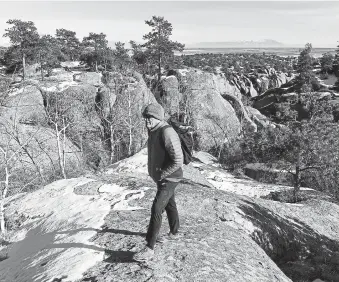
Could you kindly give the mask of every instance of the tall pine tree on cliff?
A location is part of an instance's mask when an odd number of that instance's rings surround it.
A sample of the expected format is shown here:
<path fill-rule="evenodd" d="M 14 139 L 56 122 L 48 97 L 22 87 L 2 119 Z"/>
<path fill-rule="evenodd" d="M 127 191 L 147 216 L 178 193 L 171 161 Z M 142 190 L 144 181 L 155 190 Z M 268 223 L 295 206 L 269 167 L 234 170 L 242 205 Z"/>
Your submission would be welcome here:
<path fill-rule="evenodd" d="M 298 92 L 308 92 L 312 90 L 317 83 L 318 85 L 316 77 L 313 71 L 313 58 L 311 55 L 312 50 L 312 46 L 310 43 L 306 43 L 305 47 L 300 53 L 300 54 L 298 58 L 297 71 L 298 75 L 296 79 L 296 80 L 298 84 Z"/>
<path fill-rule="evenodd" d="M 95 71 L 98 72 L 98 65 L 104 61 L 106 56 L 109 51 L 108 44 L 108 42 L 106 38 L 106 34 L 102 33 L 99 34 L 91 32 L 90 31 L 89 36 L 83 38 L 82 44 L 84 47 L 88 47 L 92 50 L 88 52 L 83 54 L 82 53 L 81 60 L 85 61 L 90 65 L 95 68 Z"/>
<path fill-rule="evenodd" d="M 172 24 L 170 23 L 162 17 L 153 16 L 151 20 L 146 20 L 145 23 L 152 28 L 152 31 L 144 35 L 143 39 L 147 41 L 141 46 L 146 48 L 146 53 L 149 60 L 150 61 L 157 66 L 158 82 L 161 78 L 161 70 L 164 65 L 170 63 L 174 58 L 174 51 L 178 51 L 183 52 L 185 45 L 181 43 L 175 41 L 171 41 L 169 37 L 172 35 Z"/>
<path fill-rule="evenodd" d="M 67 30 L 63 28 L 56 30 L 56 37 L 58 41 L 61 46 L 61 51 L 72 61 L 73 61 L 79 58 L 80 54 L 80 42 L 78 38 L 76 36 L 76 32 L 68 30 Z"/>
<path fill-rule="evenodd" d="M 24 21 L 16 19 L 12 19 L 14 20 L 9 20 L 5 23 L 12 25 L 13 26 L 5 30 L 6 32 L 2 37 L 8 37 L 14 48 L 18 50 L 22 61 L 23 69 L 23 79 L 25 79 L 26 70 L 25 65 L 26 67 L 26 57 L 31 55 L 38 43 L 39 37 L 39 33 L 38 35 L 37 29 L 32 21 Z"/>

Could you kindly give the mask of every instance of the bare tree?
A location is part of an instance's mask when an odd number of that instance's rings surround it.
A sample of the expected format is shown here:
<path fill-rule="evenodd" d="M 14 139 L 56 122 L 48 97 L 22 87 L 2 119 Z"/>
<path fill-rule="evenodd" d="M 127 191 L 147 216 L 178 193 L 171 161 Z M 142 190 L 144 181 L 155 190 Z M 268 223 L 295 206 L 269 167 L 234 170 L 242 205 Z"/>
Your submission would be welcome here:
<path fill-rule="evenodd" d="M 27 154 L 27 148 L 28 144 L 32 141 L 33 137 L 38 133 L 39 129 L 37 129 L 34 134 L 29 137 L 24 141 L 21 141 L 20 144 L 13 144 L 13 136 L 6 131 L 8 135 L 2 136 L 6 141 L 2 144 L 0 144 L 0 150 L 2 157 L 2 161 L 0 164 L 2 169 L 4 173 L 4 179 L 0 182 L 3 189 L 1 189 L 0 208 L 0 227 L 2 233 L 6 233 L 6 228 L 4 212 L 5 211 L 4 206 L 4 202 L 8 194 L 10 187 L 10 179 L 13 174 L 15 170 L 15 166 L 18 162 L 22 162 L 24 156 L 23 155 Z M 3 127 L 1 123 L 0 127 Z"/>
<path fill-rule="evenodd" d="M 108 87 L 104 90 L 99 90 L 96 101 L 96 105 L 97 111 L 105 131 L 105 140 L 110 150 L 110 161 L 113 162 L 123 157 L 132 155 L 134 152 L 134 146 L 137 142 L 136 135 L 136 130 L 140 125 L 141 120 L 139 116 L 140 112 L 138 106 L 140 103 L 137 93 L 129 87 L 128 78 L 130 74 L 127 70 L 120 70 L 122 71 L 106 74 L 110 78 L 104 78 L 105 82 Z"/>
<path fill-rule="evenodd" d="M 45 110 L 48 124 L 53 128 L 55 139 L 57 144 L 58 158 L 59 167 L 63 177 L 65 179 L 67 178 L 66 169 L 67 138 L 67 133 L 70 127 L 75 128 L 76 123 L 80 122 L 79 118 L 75 118 L 77 114 L 82 112 L 79 108 L 79 104 L 75 100 L 69 99 L 65 96 L 63 92 L 48 92 L 41 90 L 43 94 L 46 106 L 45 105 Z"/>

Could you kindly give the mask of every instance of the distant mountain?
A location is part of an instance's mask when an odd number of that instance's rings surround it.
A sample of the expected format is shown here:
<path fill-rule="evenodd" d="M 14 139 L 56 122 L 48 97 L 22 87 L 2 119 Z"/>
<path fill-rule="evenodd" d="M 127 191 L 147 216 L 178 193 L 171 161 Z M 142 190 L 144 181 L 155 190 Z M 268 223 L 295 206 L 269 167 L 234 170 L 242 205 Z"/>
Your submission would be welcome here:
<path fill-rule="evenodd" d="M 286 46 L 282 43 L 271 39 L 266 39 L 262 41 L 240 41 L 218 42 L 201 42 L 193 44 L 187 44 L 186 48 L 259 48 L 280 47 L 284 47 Z"/>

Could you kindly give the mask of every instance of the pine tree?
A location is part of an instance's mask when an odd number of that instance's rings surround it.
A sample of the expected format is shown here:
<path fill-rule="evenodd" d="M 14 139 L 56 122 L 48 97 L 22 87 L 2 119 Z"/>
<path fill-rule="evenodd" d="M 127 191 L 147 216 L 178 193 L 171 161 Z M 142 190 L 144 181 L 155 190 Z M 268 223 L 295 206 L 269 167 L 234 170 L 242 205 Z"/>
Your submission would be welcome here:
<path fill-rule="evenodd" d="M 94 33 L 90 32 L 89 36 L 83 38 L 82 45 L 85 47 L 89 48 L 89 52 L 85 52 L 82 57 L 82 61 L 83 60 L 90 64 L 88 65 L 93 65 L 94 63 L 95 71 L 98 71 L 98 65 L 102 62 L 103 62 L 108 52 L 108 42 L 104 33 L 96 34 L 98 33 Z"/>
<path fill-rule="evenodd" d="M 72 61 L 73 61 L 79 58 L 80 48 L 80 42 L 78 38 L 76 36 L 76 32 L 68 30 L 62 28 L 56 30 L 56 37 L 58 41 L 61 46 L 61 51 Z"/>
<path fill-rule="evenodd" d="M 26 56 L 31 55 L 37 44 L 39 39 L 39 35 L 37 29 L 32 21 L 24 21 L 15 19 L 13 20 L 9 20 L 5 23 L 12 25 L 13 26 L 5 30 L 7 32 L 2 36 L 9 37 L 12 44 L 13 50 L 19 51 L 21 57 L 23 68 L 23 79 L 25 79 Z"/>
<path fill-rule="evenodd" d="M 174 58 L 174 51 L 178 51 L 183 52 L 185 45 L 181 43 L 174 41 L 176 42 L 170 40 L 170 36 L 172 35 L 172 24 L 170 23 L 162 17 L 153 16 L 151 20 L 146 20 L 145 23 L 152 28 L 152 31 L 144 35 L 143 39 L 147 41 L 141 46 L 146 48 L 146 54 L 150 61 L 157 66 L 158 82 L 161 78 L 161 73 L 162 67 L 171 62 Z"/>
<path fill-rule="evenodd" d="M 313 89 L 316 84 L 319 84 L 313 71 L 313 58 L 311 55 L 312 50 L 312 46 L 310 43 L 306 43 L 305 47 L 300 53 L 300 54 L 298 58 L 297 71 L 298 75 L 296 80 L 298 85 L 298 91 L 301 92 L 307 92 Z"/>
<path fill-rule="evenodd" d="M 128 49 L 125 48 L 125 44 L 121 42 L 116 42 L 115 45 L 115 49 L 113 50 L 114 64 L 118 69 L 122 70 L 123 68 L 127 68 L 131 62 L 131 59 L 129 55 L 128 54 Z"/>
<path fill-rule="evenodd" d="M 62 52 L 58 43 L 57 39 L 50 35 L 43 35 L 39 40 L 36 52 L 37 61 L 38 61 L 40 65 L 41 77 L 43 81 L 44 79 L 44 71 L 46 71 L 49 76 L 53 68 L 57 67 L 60 63 L 59 58 L 62 57 Z"/>

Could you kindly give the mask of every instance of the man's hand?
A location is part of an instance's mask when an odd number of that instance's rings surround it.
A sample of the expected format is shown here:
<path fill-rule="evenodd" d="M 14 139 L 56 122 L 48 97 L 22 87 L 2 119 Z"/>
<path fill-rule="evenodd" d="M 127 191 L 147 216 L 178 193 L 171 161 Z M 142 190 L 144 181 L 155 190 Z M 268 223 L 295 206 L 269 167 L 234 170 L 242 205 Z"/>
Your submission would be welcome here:
<path fill-rule="evenodd" d="M 164 187 L 168 181 L 166 179 L 162 179 L 157 182 L 158 187 Z"/>

